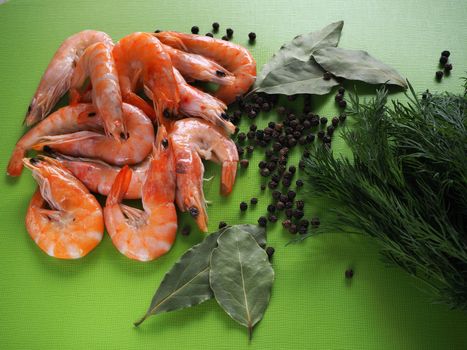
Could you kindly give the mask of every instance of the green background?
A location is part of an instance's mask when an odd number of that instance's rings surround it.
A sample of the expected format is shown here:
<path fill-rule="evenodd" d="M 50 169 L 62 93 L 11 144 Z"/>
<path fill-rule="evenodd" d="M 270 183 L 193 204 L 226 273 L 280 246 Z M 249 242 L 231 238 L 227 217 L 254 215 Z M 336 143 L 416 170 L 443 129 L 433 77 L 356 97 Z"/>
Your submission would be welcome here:
<path fill-rule="evenodd" d="M 248 345 L 246 331 L 227 316 L 212 300 L 193 308 L 151 318 L 137 330 L 131 323 L 143 314 L 164 274 L 185 250 L 202 239 L 203 235 L 194 229 L 189 237 L 179 235 L 171 252 L 159 260 L 149 263 L 134 262 L 119 254 L 108 237 L 88 256 L 78 261 L 60 261 L 44 255 L 28 236 L 24 224 L 26 208 L 36 185 L 28 170 L 18 180 L 1 176 L 0 227 L 0 349 L 224 349 L 236 348 L 259 349 L 467 349 L 467 314 L 431 303 L 423 285 L 396 268 L 388 268 L 380 261 L 375 243 L 361 236 L 336 233 L 309 239 L 303 244 L 285 246 L 292 236 L 282 230 L 279 223 L 269 229 L 268 241 L 277 250 L 273 260 L 276 277 L 270 305 L 263 319 L 255 330 L 252 343 Z M 438 90 L 461 91 L 459 79 L 467 69 L 467 2 L 413 1 L 254 1 L 238 0 L 234 2 L 201 0 L 180 2 L 156 1 L 11 1 L 0 5 L 0 90 L 1 146 L 0 169 L 5 169 L 13 145 L 23 132 L 22 119 L 40 78 L 55 50 L 66 37 L 78 31 L 91 28 L 106 31 L 116 40 L 131 32 L 159 29 L 189 31 L 192 25 L 199 25 L 203 34 L 208 31 L 213 20 L 221 23 L 221 34 L 229 26 L 235 30 L 234 41 L 247 46 L 247 32 L 257 32 L 257 43 L 251 50 L 260 68 L 281 44 L 299 34 L 318 29 L 342 18 L 345 22 L 340 47 L 364 49 L 397 69 L 411 81 L 417 91 Z M 231 224 L 253 222 L 264 212 L 271 196 L 259 194 L 260 180 L 255 164 L 261 159 L 258 152 L 247 171 L 240 170 L 234 193 L 226 199 L 218 195 L 219 167 L 208 166 L 207 176 L 216 175 L 215 180 L 205 185 L 206 197 L 213 202 L 209 209 L 211 232 L 222 219 Z M 439 53 L 445 49 L 451 50 L 454 69 L 450 77 L 437 84 L 434 79 Z M 307 197 L 307 216 L 319 215 L 323 223 L 332 219 L 325 202 L 302 193 L 300 197 Z M 337 113 L 331 95 L 316 103 L 316 112 L 331 117 Z M 260 201 L 256 208 L 240 216 L 237 204 L 256 195 Z M 344 272 L 348 267 L 354 267 L 355 275 L 350 284 L 344 280 Z M 272 113 L 258 117 L 259 125 L 277 117 Z M 335 138 L 335 150 L 346 150 Z M 189 221 L 185 215 L 180 217 L 180 226 Z"/>

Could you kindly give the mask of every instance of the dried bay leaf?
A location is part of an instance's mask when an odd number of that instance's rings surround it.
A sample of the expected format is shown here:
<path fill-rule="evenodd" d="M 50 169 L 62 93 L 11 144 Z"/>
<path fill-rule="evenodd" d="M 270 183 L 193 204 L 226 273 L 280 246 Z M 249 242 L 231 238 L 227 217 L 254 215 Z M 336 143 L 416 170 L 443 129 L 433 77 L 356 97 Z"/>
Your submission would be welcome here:
<path fill-rule="evenodd" d="M 255 91 L 260 92 L 264 92 L 270 94 L 280 94 L 291 95 L 304 93 L 309 94 L 321 95 L 326 94 L 335 86 L 339 84 L 334 78 L 327 80 L 323 79 L 324 70 L 312 59 L 304 62 L 295 58 L 290 58 L 288 63 L 270 72 Z"/>
<path fill-rule="evenodd" d="M 382 84 L 386 83 L 396 85 L 407 88 L 407 82 L 395 69 L 372 57 L 366 51 L 358 50 L 354 50 L 332 47 L 327 47 L 315 51 L 312 55 L 318 64 L 335 76 L 351 80 L 357 80 L 372 84 Z"/>
<path fill-rule="evenodd" d="M 269 302 L 274 276 L 274 272 L 265 251 L 255 241 L 251 234 L 239 229 L 232 229 L 222 234 L 218 239 L 218 247 L 214 249 L 211 255 L 210 284 L 215 297 L 218 303 L 234 320 L 248 328 L 250 340 L 253 328 L 261 319 Z"/>
<path fill-rule="evenodd" d="M 219 231 L 208 236 L 200 243 L 194 246 L 182 255 L 169 272 L 165 276 L 153 298 L 151 304 L 144 317 L 138 321 L 134 323 L 136 327 L 141 324 L 145 319 L 152 315 L 181 309 L 199 304 L 213 297 L 209 282 L 209 272 L 210 256 L 212 251 L 217 245 L 217 239 L 223 231 Z"/>
<path fill-rule="evenodd" d="M 143 322 L 151 315 L 178 310 L 199 304 L 213 297 L 209 281 L 209 269 L 211 253 L 216 246 L 218 238 L 225 232 L 230 230 L 248 232 L 256 240 L 257 244 L 266 245 L 266 229 L 255 225 L 244 224 L 231 227 L 227 227 L 206 237 L 203 241 L 185 252 L 165 276 L 156 292 L 146 313 L 141 319 L 134 323 L 135 326 L 139 326 Z"/>
<path fill-rule="evenodd" d="M 338 44 L 344 23 L 343 21 L 337 21 L 339 22 L 332 23 L 318 31 L 313 32 L 295 37 L 292 41 L 283 45 L 277 53 L 273 56 L 269 62 L 264 65 L 256 80 L 255 87 L 261 87 L 263 81 L 269 73 L 284 66 L 292 59 L 301 60 L 299 61 L 307 62 L 314 51 L 322 48 L 331 46 L 335 47 Z"/>

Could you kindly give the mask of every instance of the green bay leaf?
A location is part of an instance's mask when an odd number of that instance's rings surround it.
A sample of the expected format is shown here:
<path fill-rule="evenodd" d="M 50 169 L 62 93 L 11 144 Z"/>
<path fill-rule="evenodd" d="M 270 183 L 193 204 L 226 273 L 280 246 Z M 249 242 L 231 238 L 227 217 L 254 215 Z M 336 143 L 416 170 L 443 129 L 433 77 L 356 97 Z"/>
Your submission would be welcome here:
<path fill-rule="evenodd" d="M 260 86 L 255 90 L 258 92 L 264 92 L 270 94 L 283 94 L 287 95 L 302 94 L 302 93 L 320 95 L 326 94 L 335 86 L 339 84 L 334 78 L 327 80 L 323 79 L 324 70 L 312 59 L 305 62 L 292 57 L 287 63 L 282 66 L 277 68 L 269 73 L 262 82 Z"/>
<path fill-rule="evenodd" d="M 208 236 L 200 243 L 194 246 L 184 253 L 165 276 L 156 292 L 148 309 L 144 317 L 135 323 L 135 327 L 139 325 L 147 318 L 152 315 L 181 309 L 199 304 L 213 297 L 209 282 L 209 270 L 210 256 L 212 251 L 217 245 L 217 239 L 223 231 L 219 231 Z"/>
<path fill-rule="evenodd" d="M 263 81 L 268 75 L 270 73 L 286 65 L 290 60 L 294 59 L 307 62 L 314 51 L 325 47 L 334 46 L 334 48 L 338 44 L 344 23 L 343 21 L 337 21 L 339 22 L 332 23 L 320 30 L 306 34 L 300 35 L 296 37 L 290 42 L 284 44 L 276 54 L 271 58 L 269 62 L 264 65 L 256 80 L 255 87 L 261 87 Z"/>
<path fill-rule="evenodd" d="M 251 234 L 239 229 L 228 230 L 218 238 L 218 247 L 214 249 L 211 255 L 210 276 L 209 274 L 211 288 L 218 303 L 230 317 L 242 325 L 248 328 L 250 340 L 253 328 L 261 319 L 269 302 L 274 276 L 274 272 L 265 251 L 259 246 Z"/>
<path fill-rule="evenodd" d="M 366 51 L 358 50 L 354 50 L 332 47 L 327 47 L 315 51 L 312 55 L 318 64 L 326 70 L 330 72 L 334 75 L 345 79 L 362 81 L 371 84 L 382 84 L 386 83 L 407 88 L 407 82 L 396 70 L 371 56 Z"/>

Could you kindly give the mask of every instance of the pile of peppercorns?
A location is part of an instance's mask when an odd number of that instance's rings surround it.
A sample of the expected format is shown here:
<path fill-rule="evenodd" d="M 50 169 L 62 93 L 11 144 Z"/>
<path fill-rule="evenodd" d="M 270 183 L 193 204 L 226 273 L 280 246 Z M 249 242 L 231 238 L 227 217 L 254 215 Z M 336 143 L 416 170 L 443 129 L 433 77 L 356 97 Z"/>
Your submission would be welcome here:
<path fill-rule="evenodd" d="M 444 74 L 442 70 L 438 70 L 435 75 L 438 81 L 442 79 L 445 74 L 448 75 L 453 68 L 452 64 L 448 62 L 450 54 L 450 51 L 446 50 L 442 51 L 441 56 L 439 60 L 440 67 L 444 68 Z"/>
<path fill-rule="evenodd" d="M 214 37 L 214 33 L 218 33 L 219 31 L 220 25 L 218 22 L 214 22 L 213 24 L 212 22 L 212 31 L 205 34 L 205 36 L 212 37 Z M 226 35 L 222 36 L 221 40 L 229 41 L 233 38 L 234 30 L 231 28 L 227 28 L 226 31 Z M 249 43 L 252 44 L 255 42 L 256 38 L 256 33 L 252 32 L 251 31 L 248 35 Z M 194 34 L 199 34 L 200 30 L 201 29 L 197 26 L 192 26 L 191 29 L 191 33 Z M 158 33 L 162 31 L 158 29 L 157 29 L 153 32 Z"/>
<path fill-rule="evenodd" d="M 331 138 L 338 125 L 346 119 L 346 114 L 342 113 L 339 117 L 332 118 L 331 125 L 328 125 L 328 119 L 311 112 L 311 95 L 304 95 L 303 113 L 298 114 L 290 109 L 283 106 L 277 106 L 276 111 L 283 119 L 282 123 L 271 122 L 263 129 L 259 129 L 257 125 L 253 122 L 261 111 L 268 112 L 275 108 L 280 96 L 254 93 L 248 99 L 237 98 L 238 109 L 229 118 L 236 126 L 244 115 L 252 121 L 247 132 L 239 131 L 236 135 L 236 144 L 242 168 L 247 168 L 249 164 L 247 157 L 251 155 L 255 149 L 261 149 L 266 157 L 258 163 L 260 175 L 269 180 L 261 185 L 261 191 L 265 191 L 266 187 L 270 189 L 273 201 L 267 207 L 267 214 L 258 218 L 258 225 L 265 227 L 268 222 L 276 223 L 283 212 L 285 218 L 282 223 L 283 227 L 293 234 L 297 233 L 306 234 L 310 227 L 315 228 L 320 224 L 319 218 L 315 217 L 310 220 L 304 219 L 304 200 L 296 200 L 297 193 L 304 183 L 300 178 L 294 179 L 297 175 L 298 170 L 303 169 L 304 165 L 303 159 L 298 164 L 298 168 L 294 165 L 288 166 L 290 151 L 300 145 L 305 147 L 314 143 L 316 136 L 324 147 L 331 147 Z M 241 211 L 245 211 L 249 208 L 247 201 L 242 201 L 239 206 Z M 302 158 L 310 157 L 310 151 L 305 149 L 302 154 Z M 250 204 L 254 206 L 259 200 L 255 197 L 250 199 Z M 293 101 L 298 96 L 287 96 L 288 100 Z M 290 189 L 293 185 L 294 189 Z"/>

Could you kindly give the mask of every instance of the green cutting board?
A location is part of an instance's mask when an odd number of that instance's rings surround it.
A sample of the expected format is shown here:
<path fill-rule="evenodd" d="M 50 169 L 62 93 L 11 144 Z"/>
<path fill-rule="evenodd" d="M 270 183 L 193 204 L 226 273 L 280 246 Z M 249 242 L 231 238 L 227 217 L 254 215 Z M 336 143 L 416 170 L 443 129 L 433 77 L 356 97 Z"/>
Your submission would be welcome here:
<path fill-rule="evenodd" d="M 28 170 L 19 179 L 1 178 L 0 225 L 0 349 L 407 349 L 467 349 L 467 314 L 432 303 L 423 285 L 396 268 L 388 268 L 380 261 L 375 243 L 358 235 L 332 233 L 309 239 L 303 244 L 285 246 L 292 236 L 282 230 L 279 222 L 269 228 L 268 241 L 277 250 L 273 260 L 276 277 L 270 305 L 263 319 L 255 329 L 252 343 L 248 344 L 246 330 L 229 318 L 212 300 L 190 309 L 153 317 L 136 330 L 132 325 L 145 311 L 155 290 L 165 273 L 184 251 L 204 238 L 195 228 L 189 237 L 179 235 L 170 253 L 157 261 L 146 263 L 131 261 L 116 251 L 108 237 L 88 256 L 78 261 L 60 261 L 44 255 L 29 237 L 24 226 L 25 209 L 36 186 Z M 257 32 L 257 43 L 250 48 L 260 68 L 281 45 L 298 34 L 315 30 L 340 19 L 346 20 L 340 47 L 364 49 L 397 69 L 411 81 L 417 91 L 428 89 L 461 92 L 460 78 L 467 69 L 467 2 L 463 0 L 447 2 L 435 1 L 339 1 L 246 1 L 104 1 L 12 0 L 0 6 L 0 117 L 2 121 L 0 170 L 5 168 L 14 144 L 24 131 L 22 119 L 40 78 L 55 50 L 67 36 L 84 29 L 98 29 L 108 33 L 116 40 L 131 32 L 159 29 L 189 31 L 192 25 L 198 25 L 203 33 L 209 31 L 213 21 L 221 23 L 220 37 L 227 27 L 233 27 L 235 43 L 248 45 L 247 34 L 251 31 Z M 254 222 L 263 214 L 270 199 L 270 193 L 262 194 L 256 163 L 262 158 L 256 153 L 248 170 L 240 170 L 234 192 L 229 198 L 221 198 L 218 193 L 219 167 L 209 165 L 206 176 L 216 176 L 205 188 L 209 201 L 210 230 L 214 231 L 221 219 L 231 224 Z M 450 77 L 438 84 L 434 79 L 439 53 L 445 49 L 451 50 L 454 69 Z M 307 216 L 319 215 L 322 222 L 334 220 L 326 203 L 300 192 L 307 202 Z M 332 96 L 316 100 L 317 113 L 330 117 L 336 114 Z M 239 202 L 253 196 L 259 197 L 259 204 L 244 215 L 239 214 Z M 350 283 L 344 279 L 344 272 L 350 266 L 356 272 Z M 271 113 L 257 118 L 260 125 L 278 117 Z M 336 138 L 335 149 L 345 152 L 345 147 Z M 190 222 L 188 217 L 181 215 L 180 226 Z"/>

